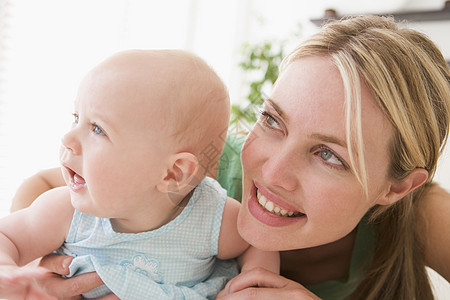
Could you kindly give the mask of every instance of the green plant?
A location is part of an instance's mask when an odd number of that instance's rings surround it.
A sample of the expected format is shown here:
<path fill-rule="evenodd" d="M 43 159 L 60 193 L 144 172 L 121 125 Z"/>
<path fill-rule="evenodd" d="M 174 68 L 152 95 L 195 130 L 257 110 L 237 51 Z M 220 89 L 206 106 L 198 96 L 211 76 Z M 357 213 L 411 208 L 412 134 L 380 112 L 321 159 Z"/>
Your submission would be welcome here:
<path fill-rule="evenodd" d="M 283 43 L 279 43 L 275 48 L 274 42 L 268 41 L 252 45 L 244 43 L 243 50 L 243 59 L 239 65 L 248 75 L 253 75 L 254 79 L 249 84 L 250 89 L 246 98 L 246 101 L 240 104 L 233 104 L 231 108 L 231 120 L 230 124 L 234 124 L 242 127 L 242 124 L 246 124 L 247 129 L 256 122 L 257 118 L 256 112 L 264 101 L 263 87 L 268 85 L 272 86 L 278 77 L 278 68 L 284 55 L 283 50 Z"/>

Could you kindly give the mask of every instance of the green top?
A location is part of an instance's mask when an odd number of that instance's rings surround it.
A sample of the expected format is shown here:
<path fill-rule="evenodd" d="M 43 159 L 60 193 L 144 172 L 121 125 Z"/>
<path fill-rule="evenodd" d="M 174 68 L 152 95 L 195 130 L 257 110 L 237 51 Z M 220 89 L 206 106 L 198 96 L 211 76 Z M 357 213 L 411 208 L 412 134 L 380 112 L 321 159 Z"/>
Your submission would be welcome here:
<path fill-rule="evenodd" d="M 338 300 L 344 299 L 354 291 L 358 284 L 359 278 L 360 280 L 365 269 L 365 264 L 369 261 L 373 254 L 375 247 L 375 229 L 373 225 L 368 223 L 364 217 L 363 219 L 358 225 L 356 238 L 352 254 L 348 278 L 346 278 L 339 280 L 329 280 L 315 285 L 307 286 L 308 289 L 323 299 Z"/>
<path fill-rule="evenodd" d="M 365 217 L 359 224 L 357 230 L 357 234 L 350 264 L 349 277 L 341 280 L 332 280 L 309 286 L 306 287 L 315 294 L 325 300 L 328 299 L 337 300 L 344 299 L 353 292 L 364 270 L 364 262 L 369 260 L 372 257 L 375 245 L 375 229 L 373 225 L 367 223 Z M 220 158 L 219 163 L 217 179 L 222 186 L 227 190 L 228 196 L 241 201 L 242 191 L 242 169 L 240 155 L 243 144 L 246 137 L 245 135 L 229 135 L 223 152 Z"/>
<path fill-rule="evenodd" d="M 227 191 L 228 196 L 237 200 L 241 202 L 242 192 L 242 169 L 241 160 L 240 156 L 242 147 L 246 137 L 246 135 L 228 135 L 225 146 L 219 161 L 218 167 L 217 180 Z"/>

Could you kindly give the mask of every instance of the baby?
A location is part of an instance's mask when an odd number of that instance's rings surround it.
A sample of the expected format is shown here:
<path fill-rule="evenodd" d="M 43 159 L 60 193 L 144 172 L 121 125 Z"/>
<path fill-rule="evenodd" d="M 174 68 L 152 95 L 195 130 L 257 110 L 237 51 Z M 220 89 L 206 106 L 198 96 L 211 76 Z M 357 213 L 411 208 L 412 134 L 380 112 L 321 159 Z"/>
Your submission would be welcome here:
<path fill-rule="evenodd" d="M 24 291 L 41 293 L 33 278 L 48 276 L 42 268 L 18 267 L 55 250 L 75 257 L 70 267 L 72 277 L 87 272 L 96 271 L 105 284 L 84 295 L 88 298 L 96 298 L 112 293 L 123 299 L 196 299 L 213 298 L 238 271 L 234 258 L 237 257 L 243 271 L 259 266 L 278 273 L 279 262 L 277 253 L 260 251 L 248 245 L 237 233 L 236 220 L 240 204 L 229 196 L 211 177 L 224 145 L 229 117 L 229 97 L 224 84 L 211 68 L 201 59 L 187 52 L 176 50 L 128 50 L 112 56 L 90 71 L 81 83 L 75 102 L 74 121 L 71 130 L 63 136 L 60 154 L 63 175 L 67 186 L 49 191 L 38 198 L 32 206 L 0 219 L 0 296 L 24 295 Z"/>

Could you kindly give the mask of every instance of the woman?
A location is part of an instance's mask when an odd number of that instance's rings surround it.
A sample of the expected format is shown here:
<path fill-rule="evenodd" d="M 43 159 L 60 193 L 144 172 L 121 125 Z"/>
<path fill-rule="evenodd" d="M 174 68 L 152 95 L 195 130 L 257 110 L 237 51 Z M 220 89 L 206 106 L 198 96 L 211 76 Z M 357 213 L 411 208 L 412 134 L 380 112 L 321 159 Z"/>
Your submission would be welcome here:
<path fill-rule="evenodd" d="M 448 135 L 450 112 L 450 73 L 445 61 L 436 46 L 423 35 L 407 29 L 401 29 L 390 19 L 366 16 L 329 24 L 303 43 L 286 58 L 271 97 L 265 103 L 260 119 L 244 144 L 242 151 L 243 179 L 242 206 L 238 221 L 241 236 L 257 248 L 281 251 L 281 276 L 259 269 L 243 273 L 230 281 L 219 297 L 226 299 L 268 299 L 293 297 L 297 299 L 433 299 L 425 267 L 429 266 L 450 281 L 450 235 L 442 233 L 442 228 L 450 228 L 450 203 L 448 193 L 431 184 L 439 155 Z M 86 279 L 79 279 L 76 290 L 65 295 L 77 294 L 88 284 Z M 66 258 L 56 258 L 46 265 L 57 263 Z M 225 170 L 219 167 L 219 181 Z M 237 178 L 233 173 L 228 178 Z"/>

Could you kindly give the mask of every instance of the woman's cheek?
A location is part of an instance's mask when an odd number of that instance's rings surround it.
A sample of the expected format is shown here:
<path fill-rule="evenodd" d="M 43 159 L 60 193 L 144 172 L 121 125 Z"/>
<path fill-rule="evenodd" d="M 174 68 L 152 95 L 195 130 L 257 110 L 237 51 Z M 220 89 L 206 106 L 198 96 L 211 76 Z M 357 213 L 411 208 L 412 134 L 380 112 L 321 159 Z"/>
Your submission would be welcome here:
<path fill-rule="evenodd" d="M 263 141 L 261 136 L 256 132 L 251 132 L 247 138 L 243 146 L 243 148 L 241 154 L 242 166 L 243 164 L 244 169 L 249 169 L 249 167 L 253 166 L 254 162 L 258 159 L 259 159 L 261 155 L 260 151 L 262 146 L 261 143 Z"/>

